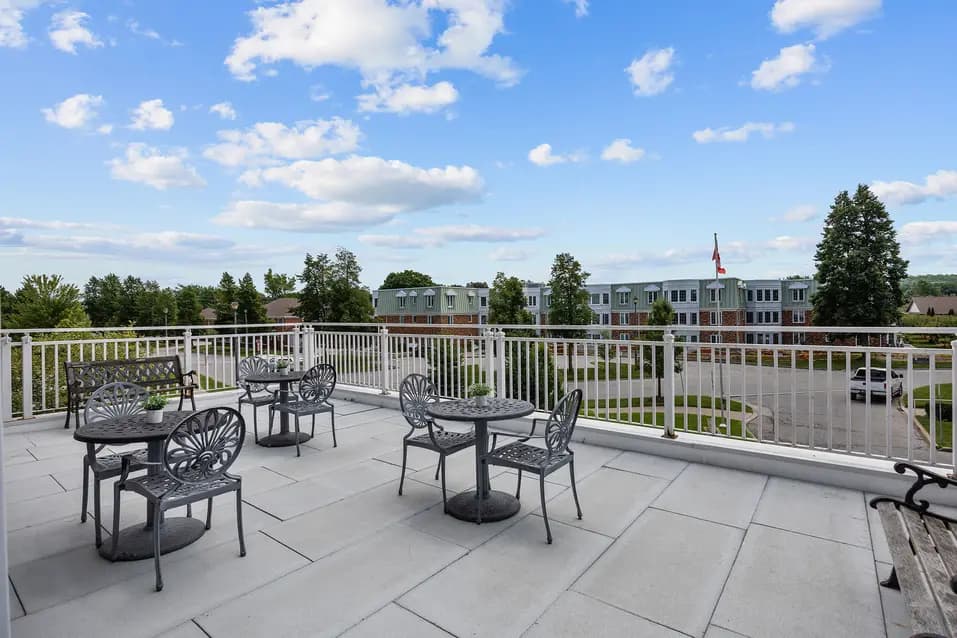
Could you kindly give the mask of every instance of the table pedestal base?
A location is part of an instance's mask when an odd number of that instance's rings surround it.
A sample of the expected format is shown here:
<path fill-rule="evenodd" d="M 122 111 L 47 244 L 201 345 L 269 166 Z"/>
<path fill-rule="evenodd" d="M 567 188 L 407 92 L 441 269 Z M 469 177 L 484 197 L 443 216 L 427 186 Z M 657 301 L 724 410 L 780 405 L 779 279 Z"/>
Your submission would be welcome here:
<path fill-rule="evenodd" d="M 173 517 L 166 517 L 161 528 L 161 554 L 165 554 L 182 548 L 198 540 L 205 533 L 205 523 L 197 518 Z M 154 556 L 152 531 L 141 524 L 126 528 L 120 531 L 115 561 L 130 561 L 146 559 Z M 112 538 L 105 538 L 99 550 L 100 555 L 107 559 L 114 560 L 111 554 L 112 548 Z"/>
<path fill-rule="evenodd" d="M 284 447 L 296 445 L 297 432 L 290 431 L 285 433 L 281 432 L 273 435 L 259 438 L 258 444 L 265 447 Z M 312 438 L 308 433 L 300 432 L 298 438 L 300 444 L 308 441 Z"/>
<path fill-rule="evenodd" d="M 470 490 L 456 495 L 447 501 L 448 514 L 463 521 L 478 522 L 478 508 L 481 507 L 481 522 L 493 522 L 503 520 L 515 515 L 520 509 L 520 501 L 511 494 L 494 490 L 490 492 L 488 498 L 480 501 L 476 497 L 476 490 Z"/>

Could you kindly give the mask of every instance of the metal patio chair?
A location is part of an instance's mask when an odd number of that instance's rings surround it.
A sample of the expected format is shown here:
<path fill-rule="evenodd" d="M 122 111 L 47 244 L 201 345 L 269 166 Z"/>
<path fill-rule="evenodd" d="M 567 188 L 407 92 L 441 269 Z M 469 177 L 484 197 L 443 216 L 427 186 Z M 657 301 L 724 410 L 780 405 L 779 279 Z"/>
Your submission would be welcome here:
<path fill-rule="evenodd" d="M 237 385 L 245 392 L 238 398 L 238 409 L 240 413 L 244 404 L 252 405 L 254 432 L 254 440 L 258 443 L 258 432 L 257 413 L 259 407 L 271 405 L 275 399 L 275 395 L 267 389 L 266 384 L 254 383 L 249 383 L 245 380 L 248 376 L 269 373 L 269 363 L 264 359 L 257 356 L 243 358 L 239 364 L 237 374 Z"/>
<path fill-rule="evenodd" d="M 433 451 L 439 454 L 439 464 L 437 468 L 437 475 L 441 472 L 443 503 L 444 511 L 447 511 L 445 460 L 447 456 L 476 445 L 474 432 L 450 432 L 445 430 L 426 414 L 427 407 L 439 400 L 434 384 L 425 376 L 418 374 L 410 374 L 403 381 L 400 388 L 400 408 L 411 429 L 403 438 L 403 452 L 401 476 L 398 494 L 402 495 L 407 459 L 408 447 L 417 447 Z M 427 429 L 426 433 L 416 434 L 417 430 Z"/>
<path fill-rule="evenodd" d="M 334 405 L 329 402 L 329 398 L 334 390 L 337 382 L 337 375 L 334 367 L 326 362 L 315 366 L 307 371 L 299 382 L 297 395 L 290 401 L 285 403 L 279 402 L 278 391 L 275 392 L 275 399 L 270 406 L 270 433 L 273 426 L 273 419 L 276 412 L 291 414 L 295 417 L 295 424 L 297 457 L 301 455 L 299 439 L 300 427 L 299 421 L 302 416 L 312 416 L 311 437 L 315 437 L 315 418 L 317 414 L 329 412 L 331 419 L 331 427 L 334 447 L 337 447 L 335 428 L 335 420 Z"/>
<path fill-rule="evenodd" d="M 100 481 L 120 476 L 123 456 L 130 456 L 130 471 L 139 471 L 144 469 L 148 451 L 145 447 L 121 453 L 100 454 L 106 446 L 87 444 L 87 452 L 83 458 L 83 485 L 81 515 L 81 523 L 86 521 L 89 491 L 89 479 L 92 472 L 94 484 L 95 543 L 97 547 L 102 546 Z M 117 382 L 104 385 L 94 391 L 86 403 L 83 415 L 85 424 L 108 419 L 114 419 L 132 416 L 144 411 L 144 403 L 151 393 L 147 389 L 136 384 L 124 382 Z"/>
<path fill-rule="evenodd" d="M 582 513 L 579 503 L 574 471 L 574 454 L 569 445 L 577 420 L 582 394 L 579 388 L 563 396 L 547 419 L 533 419 L 532 428 L 528 435 L 519 436 L 518 440 L 498 448 L 494 447 L 498 436 L 518 436 L 500 432 L 493 435 L 493 447 L 482 459 L 483 463 L 513 468 L 518 471 L 518 482 L 516 492 L 516 499 L 520 497 L 522 471 L 539 475 L 542 515 L 545 523 L 547 542 L 551 544 L 552 540 L 545 502 L 545 477 L 568 464 L 572 488 L 578 519 L 582 519 Z M 531 438 L 544 439 L 545 448 L 526 444 Z M 534 435 L 538 422 L 545 422 L 544 433 L 539 436 Z"/>
<path fill-rule="evenodd" d="M 159 470 L 144 476 L 129 478 L 132 459 L 128 456 L 123 456 L 121 477 L 114 486 L 113 535 L 112 556 L 116 556 L 119 531 L 121 491 L 130 491 L 145 496 L 153 513 L 153 546 L 157 592 L 163 589 L 160 561 L 162 551 L 161 534 L 163 512 L 207 499 L 206 530 L 211 528 L 213 497 L 230 492 L 236 492 L 237 526 L 241 557 L 246 555 L 243 531 L 241 477 L 231 474 L 227 471 L 239 455 L 243 445 L 245 434 L 245 423 L 240 413 L 233 408 L 218 407 L 195 412 L 186 417 L 166 438 L 161 461 L 144 463 L 149 467 Z"/>

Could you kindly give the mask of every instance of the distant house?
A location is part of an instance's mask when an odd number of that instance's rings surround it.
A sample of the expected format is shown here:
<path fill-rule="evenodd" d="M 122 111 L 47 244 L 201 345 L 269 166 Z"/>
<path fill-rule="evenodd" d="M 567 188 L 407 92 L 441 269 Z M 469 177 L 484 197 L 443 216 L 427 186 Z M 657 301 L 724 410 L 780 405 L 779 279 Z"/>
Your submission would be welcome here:
<path fill-rule="evenodd" d="M 281 297 L 266 304 L 266 316 L 268 321 L 272 322 L 288 324 L 302 322 L 301 318 L 295 314 L 295 310 L 299 308 L 299 300 L 292 297 Z"/>
<path fill-rule="evenodd" d="M 203 308 L 200 313 L 202 321 L 205 325 L 211 325 L 215 323 L 217 318 L 217 312 L 212 308 Z"/>
<path fill-rule="evenodd" d="M 928 296 L 914 297 L 907 311 L 909 314 L 934 315 L 952 315 L 957 314 L 957 295 L 951 296 Z"/>

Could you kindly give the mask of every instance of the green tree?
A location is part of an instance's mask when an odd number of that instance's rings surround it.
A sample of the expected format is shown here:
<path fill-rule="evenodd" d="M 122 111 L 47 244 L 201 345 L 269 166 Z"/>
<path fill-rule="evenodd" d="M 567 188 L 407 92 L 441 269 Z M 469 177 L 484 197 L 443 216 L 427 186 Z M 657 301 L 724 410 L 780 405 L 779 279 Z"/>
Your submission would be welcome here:
<path fill-rule="evenodd" d="M 528 399 L 540 410 L 552 410 L 557 402 L 565 393 L 563 374 L 556 373 L 555 360 L 547 343 L 534 343 L 527 347 L 527 342 L 510 342 L 506 347 L 506 384 L 513 397 Z"/>
<path fill-rule="evenodd" d="M 221 277 L 219 285 L 216 294 L 216 301 L 214 308 L 216 312 L 218 324 L 231 324 L 239 320 L 238 309 L 235 312 L 232 307 L 233 302 L 238 302 L 237 296 L 238 290 L 235 280 L 228 272 L 224 272 Z"/>
<path fill-rule="evenodd" d="M 177 317 L 180 324 L 187 325 L 201 325 L 202 321 L 201 312 L 204 307 L 200 299 L 199 291 L 197 286 L 180 286 L 175 293 L 178 312 Z"/>
<path fill-rule="evenodd" d="M 502 272 L 498 272 L 495 277 L 489 293 L 488 306 L 490 324 L 532 324 L 534 320 L 533 316 L 526 308 L 526 301 L 522 282 L 516 276 L 508 277 Z M 527 334 L 527 331 L 510 331 L 510 334 Z"/>
<path fill-rule="evenodd" d="M 0 327 L 6 327 L 2 317 L 7 314 L 8 320 L 13 307 L 14 299 L 14 295 L 4 288 L 5 287 L 0 286 Z"/>
<path fill-rule="evenodd" d="M 238 286 L 236 294 L 236 300 L 239 304 L 237 318 L 244 323 L 253 324 L 265 323 L 266 319 L 266 313 L 262 297 L 257 289 L 254 280 L 248 271 L 241 279 Z"/>
<path fill-rule="evenodd" d="M 466 284 L 466 287 L 473 288 L 489 288 L 488 282 L 484 281 L 471 281 Z"/>
<path fill-rule="evenodd" d="M 342 323 L 366 323 L 372 321 L 374 312 L 371 293 L 361 285 L 360 278 L 362 269 L 355 254 L 347 249 L 339 247 L 332 263 L 332 279 L 330 284 L 331 304 L 329 315 L 330 321 Z"/>
<path fill-rule="evenodd" d="M 913 282 L 910 288 L 908 297 L 929 296 L 939 296 L 941 293 L 941 289 L 939 285 L 936 285 L 923 278 L 920 278 Z"/>
<path fill-rule="evenodd" d="M 127 276 L 122 283 L 122 292 L 120 293 L 122 301 L 117 317 L 118 321 L 118 325 L 133 325 L 144 322 L 140 321 L 139 310 L 139 301 L 142 297 L 145 290 L 145 285 L 143 281 L 137 277 Z"/>
<path fill-rule="evenodd" d="M 123 283 L 117 275 L 112 272 L 101 278 L 91 277 L 84 287 L 83 296 L 83 304 L 86 312 L 94 326 L 113 326 L 122 325 L 127 313 L 124 312 L 124 292 Z"/>
<path fill-rule="evenodd" d="M 90 322 L 80 301 L 80 290 L 74 285 L 64 283 L 61 275 L 28 275 L 23 278 L 21 286 L 14 295 L 13 306 L 9 322 L 10 327 L 22 328 L 88 327 Z"/>
<path fill-rule="evenodd" d="M 553 325 L 586 325 L 592 322 L 593 314 L 588 304 L 589 296 L 585 286 L 590 273 L 584 271 L 579 261 L 569 253 L 559 253 L 554 260 L 548 285 L 550 289 L 551 301 L 548 314 L 549 323 Z M 568 338 L 583 338 L 586 334 L 586 330 L 575 330 L 573 331 L 563 331 L 560 336 Z M 573 368 L 574 347 L 566 347 L 567 368 Z"/>
<path fill-rule="evenodd" d="M 292 296 L 295 292 L 297 280 L 295 276 L 278 273 L 274 273 L 270 267 L 264 275 L 264 290 L 267 300 L 271 301 L 283 297 Z"/>
<path fill-rule="evenodd" d="M 409 288 L 433 286 L 437 285 L 429 275 L 414 270 L 409 269 L 401 271 L 389 273 L 385 279 L 380 289 L 390 289 Z"/>
<path fill-rule="evenodd" d="M 330 321 L 329 317 L 331 304 L 330 285 L 333 276 L 331 261 L 327 255 L 320 253 L 314 257 L 307 252 L 304 262 L 304 268 L 299 277 L 302 287 L 299 298 L 300 302 L 299 306 L 295 312 L 305 321 L 314 322 L 325 322 Z"/>
<path fill-rule="evenodd" d="M 821 240 L 817 247 L 815 258 L 819 288 L 812 301 L 814 311 L 813 320 L 818 325 L 849 326 L 886 326 L 897 322 L 903 299 L 901 284 L 906 275 L 908 262 L 900 257 L 900 248 L 892 221 L 883 204 L 865 185 L 859 185 L 852 199 L 846 190 L 837 195 L 825 223 Z"/>
<path fill-rule="evenodd" d="M 665 374 L 664 347 L 663 343 L 664 333 L 660 331 L 651 331 L 643 333 L 642 339 L 649 341 L 662 342 L 662 345 L 646 345 L 642 347 L 642 356 L 644 360 L 643 374 L 648 375 L 654 375 L 656 382 L 656 403 L 663 403 L 663 398 L 661 384 Z M 648 325 L 657 326 L 666 326 L 673 323 L 674 308 L 664 297 L 660 297 L 653 303 L 649 313 Z M 675 347 L 674 371 L 677 375 L 683 370 L 680 359 L 681 348 Z"/>

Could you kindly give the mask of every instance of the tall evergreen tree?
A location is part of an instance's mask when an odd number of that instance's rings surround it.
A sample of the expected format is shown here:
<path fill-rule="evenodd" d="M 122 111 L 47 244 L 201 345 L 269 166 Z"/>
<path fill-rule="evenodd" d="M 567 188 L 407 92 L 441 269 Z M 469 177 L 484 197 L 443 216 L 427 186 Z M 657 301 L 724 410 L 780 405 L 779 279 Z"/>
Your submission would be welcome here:
<path fill-rule="evenodd" d="M 645 345 L 643 349 L 644 368 L 643 374 L 656 377 L 656 402 L 661 403 L 663 398 L 661 384 L 665 373 L 664 356 L 664 345 L 659 346 Z M 648 325 L 655 326 L 665 326 L 673 324 L 674 309 L 667 299 L 660 297 L 653 303 L 649 313 Z M 641 336 L 642 340 L 663 342 L 664 333 L 660 331 L 647 331 Z M 676 347 L 675 351 L 674 370 L 676 374 L 682 372 L 681 355 L 681 349 Z M 634 355 L 637 359 L 637 349 Z"/>
<path fill-rule="evenodd" d="M 239 320 L 238 310 L 234 311 L 232 307 L 233 302 L 238 302 L 237 296 L 238 290 L 235 280 L 228 272 L 224 272 L 221 277 L 216 296 L 216 303 L 214 307 L 217 317 L 217 324 L 231 324 Z"/>
<path fill-rule="evenodd" d="M 13 306 L 9 319 L 9 327 L 24 328 L 86 327 L 91 324 L 80 301 L 80 291 L 75 285 L 64 283 L 61 275 L 28 275 L 23 278 L 21 286 L 14 295 Z"/>
<path fill-rule="evenodd" d="M 201 325 L 202 321 L 201 312 L 203 308 L 198 291 L 196 286 L 181 286 L 176 292 L 176 302 L 178 310 L 177 318 L 182 325 Z"/>
<path fill-rule="evenodd" d="M 332 306 L 330 314 L 332 321 L 344 323 L 364 323 L 371 322 L 374 312 L 371 293 L 360 284 L 361 267 L 355 254 L 343 248 L 338 248 L 332 266 L 333 279 L 331 285 Z"/>
<path fill-rule="evenodd" d="M 307 253 L 305 258 L 303 271 L 299 276 L 302 287 L 300 293 L 300 303 L 296 312 L 303 320 L 313 322 L 328 322 L 331 299 L 329 291 L 329 285 L 332 278 L 332 267 L 328 255 L 320 253 L 314 257 Z"/>
<path fill-rule="evenodd" d="M 236 300 L 239 304 L 238 311 L 238 320 L 244 323 L 255 324 L 264 323 L 266 320 L 266 313 L 262 298 L 251 275 L 247 271 L 240 281 L 237 289 Z"/>
<path fill-rule="evenodd" d="M 906 274 L 908 262 L 902 258 L 893 223 L 882 202 L 864 185 L 859 185 L 852 199 L 846 190 L 837 195 L 825 223 L 821 240 L 817 247 L 815 258 L 819 288 L 813 299 L 813 322 L 818 325 L 849 326 L 884 326 L 896 323 L 899 317 L 899 308 L 904 301 L 901 286 Z"/>
<path fill-rule="evenodd" d="M 551 276 L 548 284 L 550 288 L 551 302 L 548 315 L 549 323 L 555 325 L 586 325 L 592 322 L 593 314 L 588 304 L 589 296 L 585 286 L 590 273 L 583 271 L 581 263 L 569 253 L 556 254 L 551 270 Z M 585 330 L 571 332 L 565 331 L 562 335 L 572 338 L 585 337 Z"/>
<path fill-rule="evenodd" d="M 498 272 L 495 277 L 489 293 L 488 305 L 489 313 L 489 322 L 493 324 L 532 324 L 534 320 L 533 316 L 526 308 L 526 301 L 521 280 L 514 276 L 508 277 L 502 272 Z"/>

